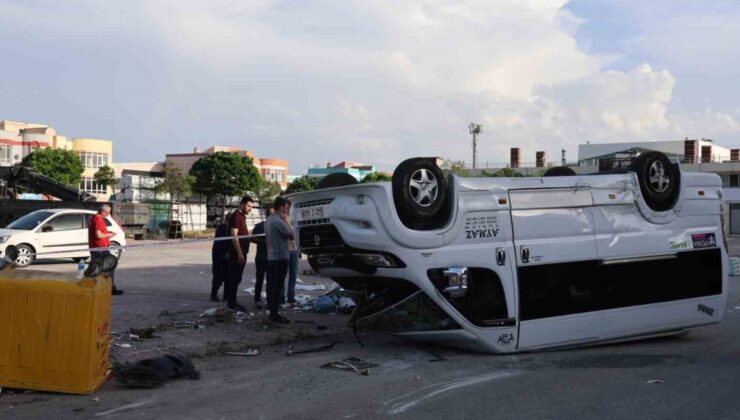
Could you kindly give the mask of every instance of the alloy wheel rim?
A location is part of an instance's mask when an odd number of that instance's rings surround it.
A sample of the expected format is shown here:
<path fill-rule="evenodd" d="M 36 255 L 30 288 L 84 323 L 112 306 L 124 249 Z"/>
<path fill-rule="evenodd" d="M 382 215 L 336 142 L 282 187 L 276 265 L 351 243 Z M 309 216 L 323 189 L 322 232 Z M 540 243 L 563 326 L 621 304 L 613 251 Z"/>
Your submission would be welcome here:
<path fill-rule="evenodd" d="M 408 187 L 412 200 L 418 205 L 422 207 L 428 207 L 432 205 L 436 199 L 439 191 L 438 182 L 435 175 L 430 170 L 422 168 L 415 171 L 412 175 Z"/>
<path fill-rule="evenodd" d="M 648 172 L 648 180 L 650 185 L 653 190 L 659 193 L 665 192 L 669 187 L 670 183 L 670 179 L 665 173 L 665 168 L 662 162 L 658 161 L 654 161 L 650 166 Z"/>
<path fill-rule="evenodd" d="M 29 264 L 31 259 L 30 250 L 24 247 L 18 249 L 18 255 L 16 259 L 16 263 L 20 265 L 25 265 Z"/>

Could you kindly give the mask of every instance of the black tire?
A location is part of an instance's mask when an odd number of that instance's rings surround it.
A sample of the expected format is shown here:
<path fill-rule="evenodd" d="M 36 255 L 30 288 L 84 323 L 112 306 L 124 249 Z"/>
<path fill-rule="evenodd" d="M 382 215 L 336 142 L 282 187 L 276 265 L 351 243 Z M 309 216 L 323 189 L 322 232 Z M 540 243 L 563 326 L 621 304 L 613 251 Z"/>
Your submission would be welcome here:
<path fill-rule="evenodd" d="M 392 187 L 395 206 L 399 217 L 407 227 L 414 229 L 427 230 L 439 228 L 446 222 L 447 206 L 447 182 L 441 169 L 437 166 L 435 158 L 414 158 L 403 161 L 395 170 L 392 179 Z"/>
<path fill-rule="evenodd" d="M 629 170 L 636 173 L 642 195 L 648 207 L 655 211 L 666 211 L 671 209 L 677 201 L 680 191 L 680 169 L 678 165 L 671 162 L 665 154 L 658 152 L 646 152 L 637 157 L 631 164 Z"/>
<path fill-rule="evenodd" d="M 353 176 L 347 173 L 333 173 L 328 175 L 327 175 L 320 180 L 316 188 L 317 189 L 321 189 L 335 187 L 357 184 L 359 182 Z"/>
<path fill-rule="evenodd" d="M 36 252 L 34 248 L 27 244 L 21 244 L 16 247 L 17 251 L 17 256 L 15 260 L 15 266 L 23 268 L 28 266 L 32 264 L 36 259 L 35 255 L 28 255 Z"/>
<path fill-rule="evenodd" d="M 573 176 L 577 175 L 575 171 L 571 168 L 566 166 L 560 166 L 558 167 L 554 167 L 547 169 L 543 175 L 544 177 L 561 176 Z"/>

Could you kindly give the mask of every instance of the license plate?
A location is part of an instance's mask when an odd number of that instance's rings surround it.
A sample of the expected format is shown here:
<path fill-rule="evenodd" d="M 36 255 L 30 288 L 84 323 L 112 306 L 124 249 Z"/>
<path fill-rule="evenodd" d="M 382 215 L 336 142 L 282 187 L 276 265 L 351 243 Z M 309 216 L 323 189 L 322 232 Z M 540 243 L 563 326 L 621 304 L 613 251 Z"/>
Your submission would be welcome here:
<path fill-rule="evenodd" d="M 324 206 L 320 207 L 312 207 L 304 208 L 300 209 L 300 220 L 308 220 L 324 218 Z"/>

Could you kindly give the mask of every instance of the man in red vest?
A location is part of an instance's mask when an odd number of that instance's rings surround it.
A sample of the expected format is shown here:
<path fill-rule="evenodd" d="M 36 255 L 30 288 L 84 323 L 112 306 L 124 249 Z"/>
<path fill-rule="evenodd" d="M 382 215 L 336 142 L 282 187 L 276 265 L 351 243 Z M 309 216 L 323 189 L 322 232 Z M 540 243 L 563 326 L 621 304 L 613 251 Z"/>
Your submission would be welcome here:
<path fill-rule="evenodd" d="M 88 228 L 88 243 L 90 248 L 110 248 L 110 243 L 109 239 L 115 235 L 115 233 L 108 232 L 105 220 L 111 213 L 111 208 L 108 204 L 104 204 L 99 207 L 98 213 L 94 215 L 89 219 Z M 98 250 L 96 251 L 90 251 L 91 257 L 91 262 L 97 260 L 102 261 L 107 255 L 111 255 L 110 250 Z M 116 288 L 114 280 L 114 270 L 109 273 L 112 281 L 112 295 L 120 295 L 125 292 Z"/>

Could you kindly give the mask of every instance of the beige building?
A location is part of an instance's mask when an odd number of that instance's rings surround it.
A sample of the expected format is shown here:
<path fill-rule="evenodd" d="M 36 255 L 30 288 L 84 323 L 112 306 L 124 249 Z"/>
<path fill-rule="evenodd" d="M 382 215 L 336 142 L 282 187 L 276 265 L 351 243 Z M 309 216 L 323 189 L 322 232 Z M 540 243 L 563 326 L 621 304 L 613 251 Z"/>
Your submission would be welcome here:
<path fill-rule="evenodd" d="M 105 188 L 97 184 L 93 177 L 99 168 L 103 166 L 112 166 L 113 158 L 113 145 L 111 140 L 88 138 L 68 138 L 64 136 L 57 135 L 55 129 L 46 125 L 3 120 L 0 124 L 0 166 L 10 166 L 21 162 L 23 158 L 37 149 L 49 147 L 70 150 L 76 153 L 80 158 L 83 164 L 84 170 L 79 188 L 84 191 L 96 196 L 98 200 L 107 201 L 112 192 L 112 188 Z"/>

